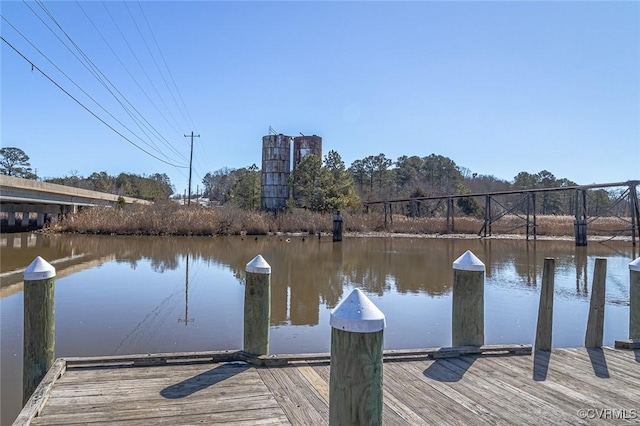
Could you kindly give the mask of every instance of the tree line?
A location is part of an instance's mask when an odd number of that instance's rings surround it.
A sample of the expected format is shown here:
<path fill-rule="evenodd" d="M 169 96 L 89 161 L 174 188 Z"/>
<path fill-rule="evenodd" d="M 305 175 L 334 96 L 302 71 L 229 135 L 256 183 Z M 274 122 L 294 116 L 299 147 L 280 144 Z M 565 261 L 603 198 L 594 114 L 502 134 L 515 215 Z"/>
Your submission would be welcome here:
<path fill-rule="evenodd" d="M 121 173 L 116 176 L 112 176 L 103 171 L 93 173 L 89 176 L 85 177 L 79 175 L 75 172 L 71 172 L 69 176 L 41 179 L 44 182 L 109 193 L 142 199 L 155 201 L 168 199 L 174 193 L 174 188 L 166 174 L 158 173 L 147 176 L 143 176 L 127 173 Z M 20 148 L 12 147 L 0 148 L 0 174 L 28 179 L 39 180 L 37 173 L 31 168 L 29 156 Z"/>
<path fill-rule="evenodd" d="M 363 201 L 380 201 L 396 199 L 468 194 L 526 189 L 561 188 L 579 185 L 567 178 L 558 178 L 545 169 L 537 173 L 521 172 L 510 181 L 500 179 L 494 176 L 472 173 L 469 169 L 459 166 L 450 158 L 435 154 L 424 156 L 400 156 L 394 161 L 382 153 L 354 160 L 348 168 L 336 151 L 331 151 L 322 159 L 312 154 L 304 157 L 290 175 L 291 196 L 287 207 L 301 207 L 316 211 L 328 211 L 347 208 L 361 208 Z M 230 202 L 248 209 L 260 209 L 260 170 L 255 164 L 250 167 L 238 169 L 223 168 L 207 174 L 203 180 L 204 196 L 220 205 Z M 619 199 L 625 189 L 592 189 L 587 192 L 586 206 L 590 215 L 624 215 L 628 210 L 628 205 Z M 542 192 L 535 204 L 536 213 L 548 215 L 574 215 L 581 205 L 574 191 Z M 532 206 L 527 206 L 528 200 L 521 194 L 497 196 L 493 208 L 525 215 Z M 401 206 L 402 212 L 410 216 L 423 215 L 445 215 L 447 206 L 444 200 L 422 203 L 421 209 L 417 210 L 414 203 L 409 202 Z M 456 201 L 457 213 L 481 218 L 484 214 L 483 200 L 478 197 L 457 197 Z"/>
<path fill-rule="evenodd" d="M 475 173 L 458 165 L 450 158 L 435 154 L 422 157 L 404 155 L 392 160 L 382 153 L 354 160 L 348 168 L 337 151 L 331 150 L 322 158 L 311 154 L 304 157 L 294 168 L 289 179 L 291 197 L 287 204 L 288 208 L 303 208 L 323 212 L 344 209 L 358 209 L 367 201 L 468 194 L 525 189 L 539 189 L 578 186 L 575 182 L 567 178 L 558 178 L 545 169 L 537 173 L 520 172 L 510 181 Z M 149 200 L 167 200 L 175 191 L 167 174 L 157 173 L 147 176 L 124 173 L 112 177 L 103 171 L 83 177 L 71 172 L 70 176 L 44 179 L 48 182 Z M 204 188 L 202 195 L 216 205 L 232 204 L 247 210 L 258 210 L 261 206 L 261 171 L 255 163 L 250 166 L 236 169 L 226 167 L 206 174 L 202 181 Z M 589 189 L 586 201 L 588 213 L 593 216 L 610 215 L 621 216 L 628 212 L 628 203 L 620 199 L 625 189 Z M 548 215 L 574 215 L 582 206 L 574 191 L 542 192 L 536 205 L 536 213 Z M 29 158 L 19 147 L 0 148 L 0 173 L 30 179 L 39 179 L 29 162 Z M 446 203 L 442 200 L 422 202 L 419 209 L 411 201 L 399 207 L 408 216 L 446 214 Z M 496 196 L 497 208 L 518 214 L 525 214 L 531 207 L 521 194 Z M 482 200 L 477 197 L 456 197 L 457 214 L 481 217 L 484 213 Z"/>

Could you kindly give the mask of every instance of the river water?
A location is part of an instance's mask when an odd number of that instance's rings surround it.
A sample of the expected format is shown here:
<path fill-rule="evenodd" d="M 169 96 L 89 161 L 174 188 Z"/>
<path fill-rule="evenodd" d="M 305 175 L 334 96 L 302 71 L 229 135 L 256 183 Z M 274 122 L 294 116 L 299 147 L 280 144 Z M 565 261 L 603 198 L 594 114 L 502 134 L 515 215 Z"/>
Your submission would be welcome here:
<path fill-rule="evenodd" d="M 330 351 L 330 311 L 356 287 L 362 289 L 386 316 L 385 349 L 426 348 L 451 346 L 452 262 L 469 249 L 485 264 L 485 344 L 516 343 L 533 344 L 544 257 L 556 258 L 553 347 L 583 347 L 595 258 L 607 258 L 606 297 L 604 343 L 609 346 L 628 337 L 629 297 L 629 263 L 639 255 L 630 242 L 590 242 L 588 247 L 576 247 L 572 241 L 530 241 L 507 239 L 346 238 L 342 243 L 332 243 L 331 237 L 293 236 L 199 237 L 166 237 L 42 235 L 24 233 L 0 235 L 2 285 L 0 289 L 0 364 L 2 425 L 10 425 L 20 409 L 22 389 L 22 323 L 23 315 L 22 270 L 39 255 L 56 267 L 55 297 L 56 357 L 242 349 L 242 335 L 245 265 L 260 253 L 272 267 L 271 353 L 310 353 Z"/>

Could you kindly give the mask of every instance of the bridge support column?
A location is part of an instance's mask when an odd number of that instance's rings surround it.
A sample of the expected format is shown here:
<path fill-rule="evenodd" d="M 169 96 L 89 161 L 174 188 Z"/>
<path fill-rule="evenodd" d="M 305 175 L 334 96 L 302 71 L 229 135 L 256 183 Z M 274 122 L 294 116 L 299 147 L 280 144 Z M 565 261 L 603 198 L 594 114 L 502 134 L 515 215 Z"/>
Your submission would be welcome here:
<path fill-rule="evenodd" d="M 22 211 L 22 218 L 21 225 L 25 227 L 29 225 L 29 209 L 25 206 L 23 206 Z"/>
<path fill-rule="evenodd" d="M 8 214 L 8 226 L 11 227 L 15 226 L 15 208 L 13 204 L 8 204 L 6 207 Z"/>
<path fill-rule="evenodd" d="M 41 227 L 42 225 L 43 227 L 45 219 L 44 206 L 37 206 L 37 226 Z"/>

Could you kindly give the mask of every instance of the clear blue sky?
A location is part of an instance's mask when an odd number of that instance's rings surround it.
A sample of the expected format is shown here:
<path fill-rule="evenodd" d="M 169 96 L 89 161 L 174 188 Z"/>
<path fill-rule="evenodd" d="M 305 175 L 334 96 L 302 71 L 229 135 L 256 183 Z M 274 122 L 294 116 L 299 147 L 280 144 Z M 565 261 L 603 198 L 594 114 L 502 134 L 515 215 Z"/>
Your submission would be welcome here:
<path fill-rule="evenodd" d="M 381 153 L 394 160 L 403 155 L 443 155 L 473 172 L 511 181 L 521 171 L 535 173 L 544 170 L 582 184 L 624 181 L 640 178 L 640 2 L 216 2 L 43 2 L 1 1 L 1 35 L 79 101 L 130 140 L 168 163 L 188 166 L 190 140 L 183 136 L 195 130 L 193 191 L 207 172 L 226 167 L 237 168 L 261 163 L 261 139 L 270 126 L 286 135 L 315 134 L 322 136 L 324 153 L 336 149 L 348 166 L 355 160 Z M 179 194 L 187 188 L 188 168 L 175 168 L 144 153 L 102 124 L 2 42 L 1 51 L 1 145 L 21 147 L 40 177 L 58 177 L 75 172 L 83 176 L 102 170 L 114 176 L 122 172 L 140 174 L 167 173 Z M 62 29 L 110 82 L 119 101 L 103 87 L 78 58 L 82 58 Z M 29 42 L 7 23 L 16 27 Z"/>

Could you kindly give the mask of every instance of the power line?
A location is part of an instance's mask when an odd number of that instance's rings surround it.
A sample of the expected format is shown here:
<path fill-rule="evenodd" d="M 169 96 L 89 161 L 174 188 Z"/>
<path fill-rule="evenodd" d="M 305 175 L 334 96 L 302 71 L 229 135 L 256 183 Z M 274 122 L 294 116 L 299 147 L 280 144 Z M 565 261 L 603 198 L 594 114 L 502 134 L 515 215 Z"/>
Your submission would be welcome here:
<path fill-rule="evenodd" d="M 157 111 L 167 121 L 166 117 L 162 113 L 154 102 L 142 87 L 126 65 L 119 56 L 108 41 L 101 32 L 79 2 L 76 0 L 76 3 L 82 11 L 85 16 L 112 53 L 133 81 Z M 148 124 L 158 137 L 165 141 L 165 145 L 169 147 L 172 151 L 181 157 L 186 160 L 182 153 L 178 150 L 163 136 L 160 133 L 152 124 L 141 115 L 144 121 Z"/>
<path fill-rule="evenodd" d="M 84 94 L 96 104 L 100 108 L 113 119 L 119 124 L 139 139 L 146 144 L 146 142 L 144 141 L 123 123 L 119 120 L 83 89 L 70 77 L 61 69 L 45 54 L 36 46 L 23 34 L 4 16 L 0 15 L 5 22 L 24 39 L 53 66 L 72 83 Z"/>
<path fill-rule="evenodd" d="M 117 130 L 101 118 L 81 102 L 72 95 L 36 65 L 24 55 L 1 35 L 0 39 L 4 42 L 23 58 L 26 61 L 30 64 L 32 68 L 40 72 L 45 77 L 88 112 L 110 129 L 131 144 L 148 155 L 164 163 L 177 168 L 186 168 L 186 166 L 182 166 L 170 163 L 158 157 L 147 151 L 132 141 Z"/>
<path fill-rule="evenodd" d="M 71 38 L 55 19 L 53 16 L 43 4 L 37 3 L 49 17 L 69 40 L 80 54 L 83 56 L 84 60 L 79 57 L 56 33 L 42 18 L 37 12 L 30 7 L 26 1 L 22 1 L 42 23 L 58 40 L 93 76 L 116 100 L 134 122 L 141 129 L 145 136 L 149 137 L 146 133 L 140 126 L 139 122 L 113 91 L 108 87 L 106 82 L 108 82 L 129 105 L 135 110 L 138 115 L 142 115 L 115 86 L 98 68 L 82 50 Z M 168 159 L 171 158 L 165 154 L 150 140 L 153 145 L 153 147 L 146 142 L 140 137 L 127 128 L 130 132 L 146 145 L 153 149 Z M 168 146 L 172 148 L 170 144 Z"/>
<path fill-rule="evenodd" d="M 155 66 L 171 96 L 179 111 L 185 121 L 185 124 L 189 125 L 188 124 L 171 90 L 168 85 L 163 73 L 162 73 L 158 64 L 141 30 L 126 1 L 124 5 L 128 12 L 140 37 L 142 40 Z M 167 109 L 174 119 L 179 126 L 175 117 L 171 114 L 171 110 L 167 106 Z"/>
<path fill-rule="evenodd" d="M 142 15 L 148 27 L 155 44 L 159 52 L 163 62 L 166 68 L 180 99 L 190 121 L 193 128 L 197 130 L 187 106 L 176 83 L 170 68 L 167 63 L 165 58 L 160 48 L 154 33 L 143 9 L 140 1 L 138 0 L 138 5 L 140 9 Z"/>
<path fill-rule="evenodd" d="M 140 117 L 144 118 L 140 112 L 133 105 L 117 88 L 84 52 L 73 40 L 67 32 L 60 25 L 52 14 L 40 0 L 36 0 L 37 3 L 68 39 L 91 67 L 94 71 L 87 68 L 103 86 L 116 100 L 153 145 L 153 149 L 166 158 L 170 158 L 161 151 L 159 147 L 154 143 L 146 132 L 140 125 L 141 121 L 136 117 L 129 110 L 107 85 L 105 81 L 109 83 L 109 84 Z M 167 141 L 167 145 L 170 149 L 174 148 Z M 179 152 L 174 150 L 177 154 L 181 156 Z M 143 141 L 148 146 L 152 148 L 150 145 Z M 141 141 L 143 140 L 139 137 L 138 137 Z"/>
<path fill-rule="evenodd" d="M 152 87 L 160 99 L 165 108 L 169 111 L 169 109 L 164 101 L 157 88 L 141 63 L 138 57 L 133 50 L 127 39 L 122 32 L 119 26 L 104 2 L 101 1 L 101 3 L 107 12 L 119 33 L 132 54 L 138 64 L 147 78 Z M 173 128 L 176 133 L 181 134 L 176 127 L 161 113 L 161 114 L 168 124 Z M 174 116 L 172 116 L 173 120 L 176 121 Z"/>

